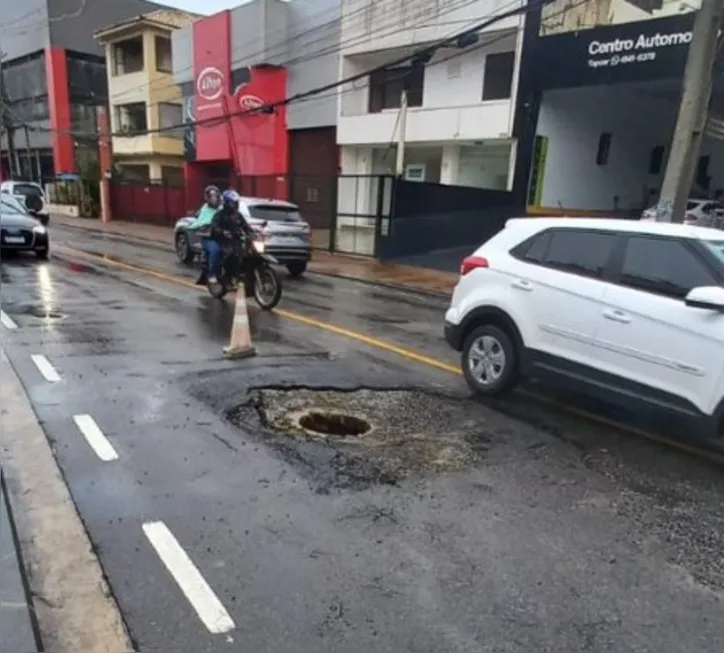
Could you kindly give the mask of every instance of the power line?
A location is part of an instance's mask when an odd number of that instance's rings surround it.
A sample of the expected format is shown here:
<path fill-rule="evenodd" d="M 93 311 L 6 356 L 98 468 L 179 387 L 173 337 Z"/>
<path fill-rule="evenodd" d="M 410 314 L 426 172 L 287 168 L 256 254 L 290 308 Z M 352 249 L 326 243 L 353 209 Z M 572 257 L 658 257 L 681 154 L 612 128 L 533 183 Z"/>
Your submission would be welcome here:
<path fill-rule="evenodd" d="M 271 58 L 278 56 L 287 48 L 287 44 L 328 27 L 333 28 L 344 20 L 367 11 L 367 7 L 363 7 L 343 16 L 341 16 L 319 26 L 300 32 L 293 37 L 277 45 L 271 50 L 272 54 L 266 49 L 248 53 L 244 52 L 245 44 L 232 50 L 230 66 L 232 70 L 238 65 L 248 61 L 252 61 L 263 55 L 267 55 Z M 287 67 L 304 63 L 341 51 L 345 48 L 362 43 L 370 38 L 369 34 L 364 33 L 345 40 L 341 40 L 316 52 L 290 59 L 280 64 Z M 473 4 L 479 0 L 454 0 L 453 4 L 437 15 L 439 17 Z M 148 82 L 122 92 L 116 98 L 125 97 L 136 93 L 149 87 Z M 394 26 L 374 36 L 378 38 L 393 34 L 400 29 Z M 375 6 L 399 6 L 399 0 L 382 0 Z M 174 81 L 166 85 L 160 87 L 156 90 L 166 90 L 179 85 Z M 175 75 L 187 72 L 193 69 L 193 65 L 174 71 Z M 525 0 L 512 0 L 507 6 L 520 3 Z M 414 24 L 411 29 L 420 28 L 421 24 Z M 417 18 L 423 15 L 422 11 L 412 17 Z M 317 15 L 321 15 L 332 12 L 325 11 Z M 277 33 L 282 34 L 281 29 Z M 315 40 L 321 40 L 320 36 Z"/>
<path fill-rule="evenodd" d="M 338 52 L 345 48 L 365 41 L 370 38 L 366 32 L 354 37 L 346 39 L 315 52 L 293 58 L 280 64 L 287 67 L 304 63 Z M 300 32 L 283 44 L 278 44 L 278 47 L 285 48 L 287 43 L 291 42 L 308 34 L 310 35 L 326 26 L 333 26 L 343 20 L 348 21 L 352 17 L 366 13 L 368 7 L 362 7 L 322 25 Z M 436 18 L 456 11 L 476 2 L 478 0 L 457 0 L 443 11 L 437 14 Z M 132 88 L 114 96 L 114 100 L 128 96 L 150 87 L 149 81 Z M 384 0 L 376 5 L 378 9 L 382 7 L 390 8 L 398 5 L 398 0 L 390 0 L 386 4 Z M 155 90 L 159 92 L 172 89 L 179 85 L 173 81 L 168 84 L 158 86 Z M 374 34 L 378 39 L 395 33 L 398 28 L 394 27 L 381 33 Z M 265 53 L 266 49 L 246 56 L 252 59 Z M 146 110 L 164 103 L 162 102 L 146 103 Z M 85 1 L 78 11 L 63 16 L 58 19 L 79 14 L 85 5 Z M 415 20 L 424 15 L 421 10 L 408 18 Z M 232 70 L 241 61 L 234 59 L 231 63 Z M 505 6 L 517 5 L 521 0 L 514 0 Z M 162 129 L 167 130 L 178 129 L 174 125 Z M 423 26 L 416 22 L 411 28 L 417 28 Z M 189 66 L 178 72 L 190 70 L 193 66 Z M 29 128 L 34 130 L 43 129 L 29 125 Z M 331 12 L 317 12 L 317 16 Z M 277 30 L 275 33 L 282 34 L 285 30 Z M 237 48 L 232 52 L 238 52 L 241 48 Z M 450 21 L 456 23 L 461 21 Z"/>
<path fill-rule="evenodd" d="M 424 47 L 392 61 L 319 87 L 304 92 L 298 93 L 282 100 L 266 104 L 264 108 L 270 110 L 314 97 L 355 82 L 387 69 L 401 66 L 414 60 L 427 57 L 429 59 L 435 51 L 442 47 L 455 44 L 459 38 L 470 35 L 476 35 L 477 32 L 505 19 L 530 11 L 542 5 L 544 0 L 530 5 L 520 5 L 514 9 L 492 17 L 436 42 L 432 45 Z M 232 117 L 248 115 L 254 112 L 249 110 L 240 110 L 221 117 L 208 118 L 178 125 L 169 126 L 163 129 L 145 130 L 141 133 L 157 133 L 174 129 L 182 129 L 191 126 L 211 126 L 215 124 L 221 124 Z"/>
<path fill-rule="evenodd" d="M 338 50 L 340 50 L 348 44 L 359 43 L 363 42 L 370 37 L 366 34 L 348 39 L 336 45 L 331 49 L 320 54 L 312 53 L 305 58 L 301 57 L 295 58 L 281 65 L 288 65 L 305 61 L 311 61 L 321 56 L 325 56 Z M 444 11 L 438 17 L 472 4 L 475 0 L 458 0 Z M 139 130 L 133 133 L 143 134 L 148 133 L 160 133 L 165 131 L 169 131 L 182 129 L 180 125 L 172 125 L 161 128 Z M 145 83 L 133 89 L 130 89 L 119 96 L 114 96 L 114 100 L 130 92 L 145 88 L 149 85 Z M 382 33 L 377 33 L 377 37 L 384 37 L 394 33 L 398 29 L 395 27 Z M 79 139 L 88 138 L 92 138 L 95 136 L 89 134 L 84 136 L 80 131 L 73 132 Z M 515 4 L 518 9 L 522 6 L 519 0 L 513 0 L 503 7 L 508 7 Z M 161 86 L 157 90 L 162 90 L 174 88 L 178 85 L 174 82 L 165 86 Z M 44 131 L 48 128 L 39 127 L 32 125 L 28 125 L 29 129 L 36 131 Z M 146 103 L 147 110 L 152 107 L 162 104 L 161 102 Z M 220 117 L 217 118 L 207 119 L 213 122 L 219 121 L 223 122 L 224 118 Z M 386 6 L 396 6 L 397 0 L 391 0 Z M 130 134 L 125 133 L 115 133 L 111 136 L 127 136 Z M 346 16 L 359 14 L 361 10 L 356 10 Z M 420 17 L 419 11 L 411 17 L 415 19 Z M 486 18 L 492 16 L 489 13 Z M 419 24 L 415 24 L 413 27 L 419 26 Z M 186 126 L 190 123 L 184 123 Z"/>
<path fill-rule="evenodd" d="M 438 49 L 450 45 L 454 45 L 460 37 L 470 36 L 505 19 L 530 12 L 547 4 L 547 0 L 538 0 L 538 2 L 518 7 L 493 17 L 455 34 L 393 61 L 347 77 L 341 80 L 296 94 L 279 101 L 266 104 L 263 109 L 271 110 L 299 102 L 307 101 L 333 91 L 328 97 L 358 90 L 355 88 L 340 92 L 335 90 L 342 86 L 348 85 L 381 71 L 401 66 L 409 62 L 431 57 Z M 108 136 L 124 137 L 182 130 L 189 127 L 212 126 L 223 124 L 231 118 L 257 113 L 258 110 L 238 110 L 226 115 L 181 123 L 160 128 L 141 130 L 131 133 L 113 133 Z M 483 47 L 503 38 L 507 38 L 511 35 L 507 33 L 489 41 L 464 49 L 450 56 L 428 65 L 430 67 L 444 63 L 452 59 Z M 83 132 L 67 130 L 57 130 L 28 125 L 31 130 L 65 133 L 80 138 L 98 139 L 98 132 Z M 590 0 L 580 0 L 549 16 L 565 13 Z"/>

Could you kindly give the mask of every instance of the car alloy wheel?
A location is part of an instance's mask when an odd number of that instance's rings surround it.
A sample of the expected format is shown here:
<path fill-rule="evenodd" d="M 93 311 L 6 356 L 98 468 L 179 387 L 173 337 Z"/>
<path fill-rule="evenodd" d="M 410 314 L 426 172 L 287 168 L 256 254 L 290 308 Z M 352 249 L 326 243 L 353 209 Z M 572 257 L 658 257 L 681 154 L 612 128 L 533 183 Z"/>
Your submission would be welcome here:
<path fill-rule="evenodd" d="M 501 329 L 492 325 L 481 325 L 473 330 L 466 339 L 462 354 L 462 361 L 463 371 L 469 386 L 479 394 L 491 396 L 501 394 L 511 389 L 517 383 L 517 353 L 510 337 Z"/>
<path fill-rule="evenodd" d="M 497 339 L 490 335 L 483 335 L 475 340 L 472 345 L 468 354 L 468 364 L 470 367 L 470 373 L 480 385 L 491 385 L 496 383 L 500 378 L 505 370 L 506 360 L 505 352 Z"/>

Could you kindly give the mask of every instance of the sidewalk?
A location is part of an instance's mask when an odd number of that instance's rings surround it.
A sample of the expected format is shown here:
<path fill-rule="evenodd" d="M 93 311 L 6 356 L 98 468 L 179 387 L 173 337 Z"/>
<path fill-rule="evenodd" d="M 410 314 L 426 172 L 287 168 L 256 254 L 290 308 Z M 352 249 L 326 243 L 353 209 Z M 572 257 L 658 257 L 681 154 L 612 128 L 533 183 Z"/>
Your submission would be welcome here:
<path fill-rule="evenodd" d="M 9 514 L 7 498 L 0 482 L 0 653 L 31 653 L 38 650 L 35 634 L 32 624 L 26 593 L 22 578 L 22 574 Z"/>
<path fill-rule="evenodd" d="M 457 274 L 410 266 L 385 263 L 365 258 L 336 254 L 315 250 L 308 271 L 319 274 L 352 279 L 370 283 L 393 286 L 435 294 L 450 295 L 458 279 Z M 76 218 L 60 215 L 52 215 L 50 225 L 56 224 L 103 233 L 108 233 L 172 245 L 172 234 L 169 228 L 146 224 L 115 221 L 105 224 L 96 219 Z"/>

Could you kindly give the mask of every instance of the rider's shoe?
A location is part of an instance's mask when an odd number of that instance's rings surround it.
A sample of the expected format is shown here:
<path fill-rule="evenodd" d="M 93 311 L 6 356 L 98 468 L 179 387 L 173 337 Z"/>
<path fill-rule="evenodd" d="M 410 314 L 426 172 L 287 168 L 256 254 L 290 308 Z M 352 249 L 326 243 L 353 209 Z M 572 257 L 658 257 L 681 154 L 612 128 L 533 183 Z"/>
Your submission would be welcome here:
<path fill-rule="evenodd" d="M 212 285 L 214 285 L 218 283 L 218 281 L 216 277 L 214 276 L 210 276 L 208 279 L 208 283 Z"/>

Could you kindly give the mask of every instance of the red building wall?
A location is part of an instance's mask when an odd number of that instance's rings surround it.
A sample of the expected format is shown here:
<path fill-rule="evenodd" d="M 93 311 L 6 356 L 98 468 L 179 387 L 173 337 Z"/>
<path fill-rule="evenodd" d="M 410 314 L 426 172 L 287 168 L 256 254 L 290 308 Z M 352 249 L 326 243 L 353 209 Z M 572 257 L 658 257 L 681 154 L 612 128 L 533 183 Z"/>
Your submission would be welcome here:
<path fill-rule="evenodd" d="M 69 85 L 67 59 L 66 51 L 61 48 L 48 46 L 45 50 L 45 64 L 50 124 L 52 131 L 52 142 L 54 170 L 56 174 L 77 172 L 75 168 L 75 160 L 74 139 L 70 132 L 71 126 Z"/>
<path fill-rule="evenodd" d="M 210 180 L 212 167 L 218 173 L 219 164 L 227 164 L 231 172 L 238 176 L 275 176 L 284 177 L 288 171 L 288 137 L 286 127 L 286 107 L 277 107 L 272 115 L 251 112 L 255 107 L 284 99 L 286 91 L 286 70 L 281 67 L 262 66 L 250 68 L 247 81 L 236 88 L 232 84 L 230 29 L 230 11 L 224 11 L 193 23 L 193 58 L 195 94 L 196 144 L 196 161 L 187 166 L 187 183 L 195 188 Z M 286 183 L 281 179 L 275 192 L 277 197 L 286 197 Z"/>

